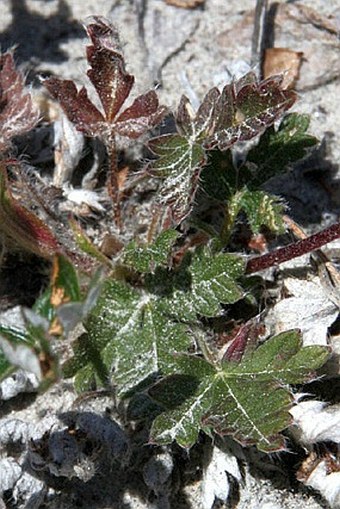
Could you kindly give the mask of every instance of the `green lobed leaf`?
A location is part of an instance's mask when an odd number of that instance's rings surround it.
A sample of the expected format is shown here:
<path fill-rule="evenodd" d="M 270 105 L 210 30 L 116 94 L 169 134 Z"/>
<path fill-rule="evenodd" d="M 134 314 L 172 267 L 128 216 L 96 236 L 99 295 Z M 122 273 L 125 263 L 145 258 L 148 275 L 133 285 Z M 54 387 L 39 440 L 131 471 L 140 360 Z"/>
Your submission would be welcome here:
<path fill-rule="evenodd" d="M 231 304 L 242 298 L 243 294 L 242 290 L 236 281 L 244 272 L 244 261 L 239 257 L 234 255 L 222 253 L 212 256 L 206 251 L 202 250 L 195 253 L 190 264 L 181 268 L 174 278 L 173 284 L 174 290 L 172 295 L 164 300 L 168 312 L 180 319 L 196 321 L 198 315 L 210 317 L 218 315 L 221 310 L 220 304 Z"/>
<path fill-rule="evenodd" d="M 113 368 L 114 380 L 118 385 L 120 393 L 127 393 L 153 374 L 169 372 L 173 367 L 175 360 L 174 354 L 176 350 L 185 351 L 188 347 L 189 341 L 184 324 L 171 322 L 158 308 L 156 301 L 143 301 L 138 304 L 139 309 L 131 313 L 131 318 L 127 326 L 118 332 L 114 343 L 109 344 L 103 353 L 105 363 Z"/>
<path fill-rule="evenodd" d="M 277 130 L 272 125 L 262 135 L 258 144 L 249 151 L 245 163 L 239 169 L 235 168 L 232 159 L 232 155 L 230 151 L 223 152 L 217 149 L 207 153 L 208 159 L 200 177 L 200 187 L 203 192 L 203 198 L 206 193 L 214 199 L 224 203 L 230 200 L 236 192 L 241 190 L 245 187 L 251 191 L 255 190 L 273 176 L 286 170 L 289 165 L 305 157 L 307 150 L 317 143 L 317 139 L 307 133 L 309 125 L 309 116 L 293 113 L 285 116 Z"/>
<path fill-rule="evenodd" d="M 173 216 L 175 224 L 181 222 L 190 212 L 197 186 L 197 182 L 201 168 L 205 165 L 206 157 L 205 152 L 199 143 L 193 138 L 188 138 L 177 134 L 173 135 L 164 135 L 149 142 L 150 149 L 159 158 L 150 164 L 150 173 L 156 176 L 165 178 L 159 191 L 158 199 L 160 203 L 170 206 L 173 212 Z"/>
<path fill-rule="evenodd" d="M 167 266 L 171 249 L 180 234 L 174 230 L 166 230 L 159 235 L 159 237 L 151 244 L 138 246 L 135 241 L 130 242 L 122 254 L 122 259 L 124 264 L 129 266 L 139 272 L 145 273 L 154 271 L 155 267 L 160 265 Z"/>
<path fill-rule="evenodd" d="M 245 165 L 240 171 L 240 174 L 244 173 L 243 182 L 245 182 L 249 188 L 253 189 L 267 181 L 272 177 L 286 170 L 289 165 L 305 157 L 307 149 L 316 145 L 318 141 L 315 137 L 307 133 L 310 121 L 308 116 L 294 113 L 285 116 L 280 125 L 278 131 L 271 127 L 262 135 L 258 144 L 249 151 Z"/>
<path fill-rule="evenodd" d="M 266 341 L 256 350 L 248 355 L 239 364 L 227 363 L 214 367 L 202 359 L 193 357 L 183 357 L 183 364 L 177 363 L 181 373 L 196 378 L 199 384 L 195 394 L 178 407 L 165 412 L 155 419 L 151 432 L 151 441 L 158 444 L 170 443 L 175 440 L 184 447 L 191 447 L 196 440 L 200 429 L 213 429 L 220 434 L 231 434 L 243 444 L 256 443 L 259 448 L 267 452 L 284 449 L 284 439 L 280 432 L 290 424 L 289 409 L 293 403 L 293 398 L 287 383 L 302 383 L 310 379 L 312 371 L 322 366 L 329 356 L 329 349 L 319 346 L 302 347 L 300 334 L 296 331 L 288 331 Z M 169 387 L 167 387 L 166 398 L 162 397 L 162 391 L 160 387 L 152 395 L 157 402 L 163 403 L 169 399 Z"/>
<path fill-rule="evenodd" d="M 64 368 L 64 372 L 71 376 L 81 369 L 79 385 L 82 379 L 91 380 L 99 376 L 103 385 L 112 373 L 114 383 L 118 385 L 118 392 L 126 394 L 151 376 L 161 373 L 166 374 L 172 373 L 177 362 L 176 353 L 186 352 L 191 343 L 186 324 L 181 321 L 197 321 L 197 315 L 214 316 L 221 311 L 220 303 L 233 303 L 244 295 L 235 280 L 244 273 L 244 262 L 234 255 L 221 254 L 214 257 L 203 251 L 187 259 L 179 271 L 159 269 L 145 278 L 145 289 L 134 289 L 121 282 L 113 280 L 107 281 L 103 292 L 85 324 L 87 331 L 86 340 L 79 341 L 75 346 L 75 357 Z M 166 243 L 175 236 L 164 236 L 161 240 Z"/>
<path fill-rule="evenodd" d="M 182 95 L 176 116 L 176 122 L 179 134 L 161 136 L 150 141 L 149 147 L 158 158 L 149 165 L 149 170 L 153 175 L 164 179 L 159 192 L 159 201 L 169 206 L 171 210 L 173 219 L 175 224 L 180 223 L 191 211 L 197 189 L 200 173 L 206 162 L 206 152 L 203 147 L 203 141 L 214 127 L 216 107 L 220 93 L 217 88 L 213 88 L 205 96 L 195 115 L 188 98 Z"/>
<path fill-rule="evenodd" d="M 73 344 L 74 352 L 74 357 L 67 361 L 63 367 L 63 371 L 66 377 L 68 377 L 76 375 L 76 385 L 84 390 L 87 389 L 90 382 L 92 385 L 94 380 L 100 380 L 100 385 L 107 385 L 109 382 L 109 374 L 108 369 L 103 360 L 102 352 L 106 345 L 114 340 L 117 333 L 127 322 L 130 316 L 131 310 L 138 302 L 139 294 L 122 283 L 108 279 L 103 286 L 100 296 L 95 299 L 96 304 L 92 308 L 89 315 L 84 324 L 89 334 L 83 335 Z"/>
<path fill-rule="evenodd" d="M 113 374 L 114 381 L 119 387 L 118 392 L 127 392 L 151 375 L 160 372 L 168 372 L 174 361 L 173 353 L 177 350 L 185 351 L 188 345 L 188 339 L 185 326 L 171 321 L 162 312 L 158 304 L 158 299 L 146 293 L 136 291 L 117 281 L 109 281 L 95 308 L 86 324 L 88 335 L 87 341 L 96 346 L 100 352 L 100 357 L 107 371 Z M 91 355 L 86 362 L 92 362 Z"/>
<path fill-rule="evenodd" d="M 285 233 L 285 224 L 282 218 L 284 211 L 284 207 L 278 198 L 262 191 L 251 191 L 247 189 L 244 189 L 234 195 L 228 204 L 228 210 L 232 210 L 234 203 L 237 211 L 238 212 L 242 210 L 246 213 L 248 222 L 252 232 L 256 234 L 260 232 L 261 227 L 265 226 L 272 231 L 278 233 Z"/>

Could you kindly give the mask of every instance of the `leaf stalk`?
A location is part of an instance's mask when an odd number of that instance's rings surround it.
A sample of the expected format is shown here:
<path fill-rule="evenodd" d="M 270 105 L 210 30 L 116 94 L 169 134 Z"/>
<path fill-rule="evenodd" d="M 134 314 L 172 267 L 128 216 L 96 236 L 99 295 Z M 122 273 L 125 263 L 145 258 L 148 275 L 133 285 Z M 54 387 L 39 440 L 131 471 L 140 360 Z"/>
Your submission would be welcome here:
<path fill-rule="evenodd" d="M 251 274 L 271 267 L 314 251 L 328 243 L 340 238 L 340 223 L 336 223 L 327 228 L 306 238 L 277 249 L 269 253 L 251 258 L 247 263 L 246 268 L 246 274 Z"/>

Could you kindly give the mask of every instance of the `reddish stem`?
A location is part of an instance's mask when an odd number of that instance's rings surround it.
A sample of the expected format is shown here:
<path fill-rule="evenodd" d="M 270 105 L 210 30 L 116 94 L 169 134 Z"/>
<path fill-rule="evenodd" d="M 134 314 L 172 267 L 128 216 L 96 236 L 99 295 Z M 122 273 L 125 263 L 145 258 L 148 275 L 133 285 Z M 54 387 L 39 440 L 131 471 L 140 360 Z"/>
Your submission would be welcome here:
<path fill-rule="evenodd" d="M 325 229 L 304 239 L 302 239 L 296 242 L 277 249 L 269 253 L 252 258 L 247 262 L 246 269 L 246 274 L 251 274 L 265 269 L 284 262 L 295 258 L 318 249 L 324 245 L 340 237 L 340 223 L 336 223 Z"/>

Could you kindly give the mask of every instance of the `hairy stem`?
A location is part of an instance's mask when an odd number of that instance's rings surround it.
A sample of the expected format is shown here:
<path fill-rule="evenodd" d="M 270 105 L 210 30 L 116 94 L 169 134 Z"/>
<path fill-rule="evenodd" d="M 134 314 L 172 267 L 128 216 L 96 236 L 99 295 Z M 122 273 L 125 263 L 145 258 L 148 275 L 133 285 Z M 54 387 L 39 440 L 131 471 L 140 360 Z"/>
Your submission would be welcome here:
<path fill-rule="evenodd" d="M 121 227 L 120 199 L 118 183 L 118 163 L 117 158 L 116 143 L 114 135 L 110 135 L 104 141 L 107 151 L 108 158 L 109 162 L 109 171 L 107 183 L 108 191 L 112 201 L 114 218 L 117 227 Z"/>
<path fill-rule="evenodd" d="M 340 237 L 340 223 L 335 223 L 329 227 L 304 239 L 302 239 L 296 242 L 275 250 L 269 253 L 252 258 L 247 262 L 246 269 L 246 274 L 251 274 L 295 258 L 307 253 L 309 253 L 318 249 L 324 245 Z"/>

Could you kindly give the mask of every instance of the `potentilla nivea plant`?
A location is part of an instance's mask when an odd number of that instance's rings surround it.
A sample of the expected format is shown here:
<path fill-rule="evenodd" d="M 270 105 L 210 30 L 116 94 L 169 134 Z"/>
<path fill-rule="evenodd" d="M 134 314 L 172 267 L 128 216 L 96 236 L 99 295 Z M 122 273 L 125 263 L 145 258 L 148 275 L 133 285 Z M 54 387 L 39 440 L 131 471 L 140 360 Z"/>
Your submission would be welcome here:
<path fill-rule="evenodd" d="M 100 139 L 106 148 L 108 161 L 107 191 L 112 200 L 112 219 L 122 232 L 126 226 L 125 205 L 140 183 L 158 185 L 150 215 L 147 239 L 142 242 L 132 230 L 129 243 L 118 238 L 115 256 L 108 257 L 88 238 L 74 218 L 59 227 L 68 234 L 60 236 L 60 229 L 48 225 L 22 202 L 15 191 L 15 178 L 20 179 L 25 169 L 23 163 L 11 154 L 12 138 L 32 129 L 39 119 L 20 73 L 15 67 L 12 53 L 2 54 L 0 64 L 1 105 L 0 231 L 4 248 L 25 250 L 52 261 L 52 269 L 49 287 L 30 310 L 24 311 L 26 330 L 1 325 L 1 373 L 4 377 L 18 365 L 33 370 L 40 379 L 43 388 L 62 377 L 73 378 L 77 391 L 114 387 L 118 398 L 126 402 L 127 412 L 135 420 L 152 419 L 149 443 L 168 444 L 174 441 L 187 449 L 195 443 L 201 429 L 208 434 L 231 435 L 243 444 L 255 444 L 263 451 L 277 451 L 285 448 L 285 439 L 281 432 L 291 424 L 290 409 L 294 402 L 292 386 L 313 380 L 330 355 L 329 348 L 321 346 L 302 347 L 301 332 L 290 330 L 266 339 L 257 317 L 261 298 L 261 278 L 252 274 L 312 250 L 340 236 L 339 224 L 296 243 L 263 255 L 251 256 L 249 238 L 265 242 L 266 233 L 277 235 L 286 232 L 285 206 L 281 198 L 262 190 L 265 182 L 305 156 L 318 141 L 307 133 L 309 122 L 305 115 L 285 113 L 296 101 L 296 93 L 282 88 L 282 78 L 278 75 L 260 82 L 252 72 L 221 89 L 211 88 L 195 113 L 188 98 L 183 96 L 174 117 L 177 130 L 150 139 L 147 143 L 150 160 L 121 184 L 117 161 L 118 137 L 134 140 L 155 128 L 171 112 L 160 104 L 154 89 L 140 96 L 126 106 L 135 78 L 127 73 L 116 30 L 104 18 L 96 17 L 86 27 L 91 43 L 87 48 L 88 74 L 101 106 L 94 105 L 85 87 L 78 89 L 73 81 L 50 77 L 42 83 L 61 107 L 71 123 L 88 137 Z M 72 344 L 73 354 L 61 361 L 55 350 L 80 321 L 85 330 Z M 256 138 L 241 165 L 235 163 L 232 150 L 238 144 Z M 84 276 L 89 282 L 84 290 Z"/>

